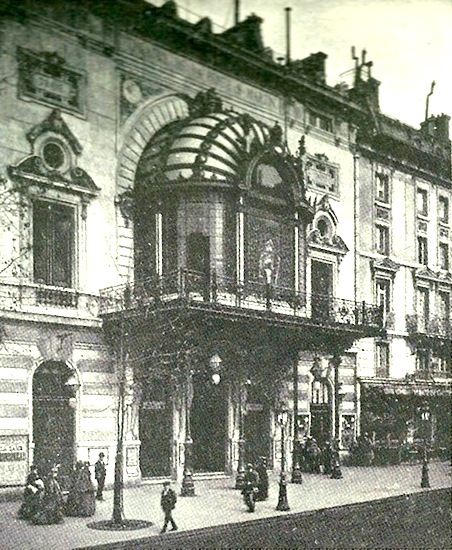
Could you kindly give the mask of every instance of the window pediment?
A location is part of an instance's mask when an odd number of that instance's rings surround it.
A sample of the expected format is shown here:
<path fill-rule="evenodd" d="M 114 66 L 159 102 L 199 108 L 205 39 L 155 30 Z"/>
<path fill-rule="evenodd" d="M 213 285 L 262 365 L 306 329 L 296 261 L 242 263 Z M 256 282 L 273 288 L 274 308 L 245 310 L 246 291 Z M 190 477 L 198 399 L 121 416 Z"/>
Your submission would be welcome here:
<path fill-rule="evenodd" d="M 400 266 L 390 258 L 386 257 L 380 260 L 374 260 L 372 264 L 373 271 L 379 274 L 389 276 L 393 279 Z"/>
<path fill-rule="evenodd" d="M 70 167 L 64 172 L 57 171 L 49 168 L 40 156 L 33 155 L 25 159 L 15 166 L 8 167 L 9 176 L 14 180 L 18 180 L 21 185 L 21 190 L 29 189 L 35 186 L 43 186 L 57 189 L 76 194 L 92 197 L 98 195 L 99 189 L 86 171 L 78 167 Z"/>

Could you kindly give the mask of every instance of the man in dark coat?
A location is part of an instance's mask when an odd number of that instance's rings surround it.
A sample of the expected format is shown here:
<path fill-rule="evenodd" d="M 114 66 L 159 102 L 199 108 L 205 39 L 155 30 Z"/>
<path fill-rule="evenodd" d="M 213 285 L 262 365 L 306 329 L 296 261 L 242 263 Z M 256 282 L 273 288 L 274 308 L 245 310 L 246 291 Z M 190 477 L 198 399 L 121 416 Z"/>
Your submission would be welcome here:
<path fill-rule="evenodd" d="M 95 464 L 95 478 L 97 482 L 97 490 L 96 499 L 102 501 L 103 499 L 103 491 L 105 483 L 106 473 L 106 467 L 104 461 L 105 456 L 103 452 L 100 452 L 98 461 Z"/>
<path fill-rule="evenodd" d="M 259 501 L 263 501 L 268 498 L 269 486 L 269 482 L 267 470 L 266 465 L 267 465 L 267 461 L 266 457 L 259 457 L 255 469 L 259 477 L 258 490 L 255 500 Z"/>
<path fill-rule="evenodd" d="M 176 502 L 177 498 L 175 491 L 170 487 L 170 482 L 166 480 L 163 484 L 163 490 L 161 494 L 161 506 L 165 516 L 164 523 L 161 533 L 165 533 L 169 522 L 172 526 L 172 530 L 177 530 L 178 528 L 172 516 L 172 511 L 175 507 Z"/>

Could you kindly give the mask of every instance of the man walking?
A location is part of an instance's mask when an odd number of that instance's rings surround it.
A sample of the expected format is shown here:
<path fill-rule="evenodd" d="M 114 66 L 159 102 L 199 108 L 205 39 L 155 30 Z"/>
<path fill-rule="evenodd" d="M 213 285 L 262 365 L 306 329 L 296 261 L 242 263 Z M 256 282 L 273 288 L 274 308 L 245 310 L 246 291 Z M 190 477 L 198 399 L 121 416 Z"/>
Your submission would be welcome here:
<path fill-rule="evenodd" d="M 163 511 L 165 515 L 164 524 L 161 533 L 165 533 L 169 522 L 171 523 L 173 531 L 178 529 L 178 528 L 172 516 L 172 511 L 175 507 L 176 502 L 177 498 L 175 491 L 170 487 L 170 482 L 166 480 L 163 484 L 163 490 L 161 494 L 161 506 Z"/>
<path fill-rule="evenodd" d="M 106 473 L 106 467 L 104 461 L 105 454 L 102 451 L 99 455 L 98 461 L 95 464 L 95 478 L 97 482 L 97 490 L 96 499 L 102 501 L 103 501 L 103 491 L 105 483 Z"/>

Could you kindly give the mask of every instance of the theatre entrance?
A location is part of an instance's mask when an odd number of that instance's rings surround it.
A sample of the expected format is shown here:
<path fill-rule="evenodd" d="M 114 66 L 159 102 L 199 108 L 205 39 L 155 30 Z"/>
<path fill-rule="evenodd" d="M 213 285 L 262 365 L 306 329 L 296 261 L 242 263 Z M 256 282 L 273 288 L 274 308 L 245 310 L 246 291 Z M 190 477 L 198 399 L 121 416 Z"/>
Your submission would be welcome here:
<path fill-rule="evenodd" d="M 162 382 L 151 383 L 145 390 L 144 389 L 139 412 L 139 435 L 141 443 L 140 448 L 140 465 L 142 477 L 171 476 L 172 438 L 172 427 L 173 413 L 172 402 L 168 390 Z"/>
<path fill-rule="evenodd" d="M 224 472 L 226 468 L 226 454 L 228 419 L 228 385 L 223 381 L 215 385 L 212 381 L 210 374 L 201 372 L 193 375 L 193 398 L 190 416 L 191 434 L 193 441 L 193 472 Z"/>

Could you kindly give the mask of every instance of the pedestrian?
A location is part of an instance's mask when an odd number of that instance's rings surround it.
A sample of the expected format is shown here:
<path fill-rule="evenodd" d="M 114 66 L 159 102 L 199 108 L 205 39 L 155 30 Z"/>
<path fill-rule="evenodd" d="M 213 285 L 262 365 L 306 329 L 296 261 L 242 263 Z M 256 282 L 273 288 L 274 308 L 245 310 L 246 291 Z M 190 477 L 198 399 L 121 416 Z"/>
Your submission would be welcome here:
<path fill-rule="evenodd" d="M 258 460 L 255 469 L 259 477 L 258 487 L 258 491 L 255 500 L 258 501 L 263 501 L 268 498 L 269 484 L 267 469 L 267 458 L 262 456 Z"/>
<path fill-rule="evenodd" d="M 172 516 L 172 512 L 174 509 L 176 504 L 177 498 L 175 491 L 170 487 L 170 481 L 165 481 L 163 484 L 163 489 L 161 495 L 161 506 L 164 513 L 164 524 L 161 533 L 165 533 L 167 529 L 168 523 L 171 523 L 173 532 L 178 529 L 178 528 Z"/>
<path fill-rule="evenodd" d="M 245 503 L 247 506 L 249 512 L 255 512 L 255 497 L 258 491 L 259 480 L 259 476 L 251 463 L 249 463 L 246 468 L 244 479 L 244 486 L 242 490 L 242 494 L 244 498 Z"/>
<path fill-rule="evenodd" d="M 44 483 L 40 477 L 37 467 L 35 465 L 31 465 L 29 474 L 28 474 L 23 495 L 24 499 L 19 511 L 18 515 L 20 519 L 25 519 L 30 520 L 38 513 L 44 490 Z"/>
<path fill-rule="evenodd" d="M 66 505 L 66 515 L 70 516 L 89 517 L 95 514 L 95 488 L 91 478 L 91 474 L 88 463 L 82 461 L 78 461 L 76 467 L 73 478 Z"/>
<path fill-rule="evenodd" d="M 96 499 L 102 501 L 103 501 L 103 492 L 105 483 L 106 475 L 106 467 L 104 462 L 105 454 L 101 452 L 97 461 L 95 464 L 95 478 L 97 482 L 97 490 Z"/>
<path fill-rule="evenodd" d="M 332 471 L 332 458 L 333 454 L 331 445 L 330 441 L 326 441 L 322 454 L 323 469 L 323 473 L 326 475 L 330 475 Z"/>
<path fill-rule="evenodd" d="M 32 523 L 40 525 L 44 525 L 62 523 L 64 520 L 64 500 L 60 485 L 57 479 L 58 473 L 59 465 L 54 465 L 50 471 L 44 482 L 44 492 L 41 503 L 40 509 L 36 515 L 32 519 Z"/>

